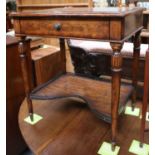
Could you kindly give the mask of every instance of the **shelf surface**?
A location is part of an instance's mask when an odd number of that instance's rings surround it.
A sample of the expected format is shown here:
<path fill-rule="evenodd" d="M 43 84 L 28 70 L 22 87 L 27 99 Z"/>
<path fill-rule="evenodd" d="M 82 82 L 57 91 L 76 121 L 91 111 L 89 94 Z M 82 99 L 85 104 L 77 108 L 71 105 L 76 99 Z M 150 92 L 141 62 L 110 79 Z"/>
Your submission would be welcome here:
<path fill-rule="evenodd" d="M 72 97 L 76 97 L 81 99 L 86 102 L 92 111 L 97 114 L 97 116 L 106 121 L 110 123 L 111 121 L 111 82 L 92 79 L 84 77 L 73 75 L 75 74 L 65 74 L 60 76 L 54 80 L 52 80 L 45 84 L 40 87 L 36 88 L 31 94 L 31 99 L 46 100 L 65 98 Z M 124 110 L 125 104 L 129 98 L 131 94 L 132 90 L 132 86 L 123 84 L 121 85 L 120 100 L 119 113 L 120 113 Z"/>

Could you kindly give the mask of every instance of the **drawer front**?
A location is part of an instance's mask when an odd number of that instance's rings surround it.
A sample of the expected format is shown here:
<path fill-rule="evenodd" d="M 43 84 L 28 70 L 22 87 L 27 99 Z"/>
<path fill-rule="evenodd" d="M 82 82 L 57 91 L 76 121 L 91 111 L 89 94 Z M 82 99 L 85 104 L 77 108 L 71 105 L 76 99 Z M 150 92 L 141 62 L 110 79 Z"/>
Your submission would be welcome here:
<path fill-rule="evenodd" d="M 59 20 L 55 19 L 49 20 L 51 19 L 33 19 L 29 20 L 24 19 L 20 20 L 20 34 L 31 35 L 51 36 L 62 37 L 74 37 L 83 38 L 102 39 L 109 39 L 109 21 L 107 20 L 95 20 L 95 19 L 90 21 L 86 19 L 87 20 L 71 20 L 61 19 Z"/>

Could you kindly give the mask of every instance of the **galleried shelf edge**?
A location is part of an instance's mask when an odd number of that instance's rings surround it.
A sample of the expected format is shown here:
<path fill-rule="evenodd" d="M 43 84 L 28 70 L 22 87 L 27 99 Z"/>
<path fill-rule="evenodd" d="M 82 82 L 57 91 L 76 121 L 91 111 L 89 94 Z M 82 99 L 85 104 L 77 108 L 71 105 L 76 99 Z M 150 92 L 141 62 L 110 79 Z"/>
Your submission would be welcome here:
<path fill-rule="evenodd" d="M 21 59 L 22 70 L 25 83 L 25 91 L 30 115 L 33 120 L 33 114 L 32 99 L 52 99 L 56 97 L 66 97 L 73 96 L 80 97 L 88 101 L 89 107 L 103 119 L 104 118 L 107 122 L 111 122 L 112 130 L 112 149 L 115 149 L 117 127 L 119 110 L 120 105 L 124 105 L 125 100 L 128 96 L 127 94 L 131 93 L 131 87 L 123 86 L 120 87 L 120 78 L 122 67 L 122 61 L 121 50 L 124 42 L 131 37 L 134 38 L 133 61 L 133 84 L 132 103 L 133 109 L 136 98 L 136 93 L 138 66 L 138 62 L 140 51 L 140 33 L 143 27 L 142 16 L 143 8 L 112 7 L 106 8 L 61 8 L 39 11 L 24 12 L 12 13 L 12 17 L 14 21 L 15 34 L 23 39 L 19 45 L 19 51 Z M 29 75 L 31 74 L 32 70 L 30 59 L 30 52 L 24 46 L 23 42 L 28 35 L 33 36 L 56 37 L 60 38 L 60 48 L 64 62 L 62 63 L 63 67 L 62 73 L 66 72 L 65 47 L 64 38 L 89 39 L 94 39 L 105 41 L 109 41 L 113 52 L 111 58 L 112 80 L 112 85 L 102 81 L 97 81 L 90 79 L 66 74 L 61 76 L 54 81 L 48 83 L 34 91 L 33 90 L 32 80 Z M 110 88 L 111 86 L 111 92 L 104 93 Z M 107 102 L 105 102 L 106 94 L 108 98 Z"/>
<path fill-rule="evenodd" d="M 65 98 L 72 97 L 76 97 L 81 99 L 85 101 L 93 112 L 100 118 L 105 121 L 109 123 L 111 123 L 111 90 L 110 92 L 111 85 L 110 81 L 106 81 L 101 79 L 93 79 L 85 77 L 79 76 L 81 75 L 76 75 L 72 73 L 64 73 L 66 74 L 61 74 L 42 85 L 36 88 L 31 92 L 30 97 L 31 99 L 40 100 L 48 100 Z M 132 86 L 128 84 L 122 84 L 120 93 L 121 97 L 120 100 L 118 113 L 121 114 L 124 109 L 125 105 L 125 104 L 130 96 L 132 91 Z"/>

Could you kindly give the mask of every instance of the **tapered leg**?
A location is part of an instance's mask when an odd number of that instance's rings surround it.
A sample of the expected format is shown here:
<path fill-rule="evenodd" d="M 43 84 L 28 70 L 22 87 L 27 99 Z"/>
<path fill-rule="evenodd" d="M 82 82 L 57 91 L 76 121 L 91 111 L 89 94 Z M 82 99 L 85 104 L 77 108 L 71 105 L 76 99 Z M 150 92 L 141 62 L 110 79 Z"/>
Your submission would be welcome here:
<path fill-rule="evenodd" d="M 31 53 L 30 46 L 30 41 L 26 41 L 25 38 L 22 38 L 22 40 L 19 44 L 19 51 L 21 62 L 21 68 L 23 76 L 24 84 L 25 91 L 28 107 L 29 114 L 32 121 L 33 121 L 33 109 L 32 102 L 30 98 L 30 93 L 34 86 L 33 81 L 32 70 L 31 55 L 30 51 Z"/>
<path fill-rule="evenodd" d="M 112 77 L 112 87 L 111 91 L 112 95 L 111 100 L 111 105 L 112 121 L 112 150 L 116 149 L 115 148 L 116 140 L 117 124 L 118 120 L 117 121 L 118 117 L 118 111 L 120 95 L 120 76 L 122 68 L 122 58 L 121 54 L 122 44 L 116 43 L 111 43 L 111 46 L 113 50 L 113 54 L 111 60 Z"/>
<path fill-rule="evenodd" d="M 138 71 L 139 66 L 139 62 L 140 48 L 140 32 L 138 32 L 135 34 L 134 41 L 134 47 L 133 51 L 134 49 L 133 56 L 133 62 L 132 77 L 133 92 L 132 97 L 132 109 L 133 111 L 135 106 L 137 95 L 136 90 L 137 92 L 137 77 L 138 73 L 139 69 Z"/>
<path fill-rule="evenodd" d="M 142 147 L 144 142 L 144 138 L 145 126 L 146 115 L 148 102 L 149 92 L 149 52 L 146 52 L 145 64 L 145 68 L 144 81 L 144 93 L 143 98 L 142 113 L 141 125 L 140 138 L 140 142 L 141 140 L 140 146 Z"/>

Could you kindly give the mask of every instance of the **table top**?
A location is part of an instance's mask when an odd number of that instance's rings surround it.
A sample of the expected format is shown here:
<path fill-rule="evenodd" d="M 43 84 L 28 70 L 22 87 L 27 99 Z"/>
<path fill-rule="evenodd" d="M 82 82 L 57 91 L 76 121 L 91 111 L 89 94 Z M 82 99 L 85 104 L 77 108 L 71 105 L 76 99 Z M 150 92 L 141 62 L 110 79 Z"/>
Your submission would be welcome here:
<path fill-rule="evenodd" d="M 29 11 L 13 13 L 12 14 L 11 16 L 14 17 L 28 17 L 33 16 L 37 17 L 54 16 L 85 16 L 90 17 L 88 16 L 103 17 L 123 17 L 128 15 L 134 13 L 141 11 L 143 11 L 143 9 L 138 7 L 133 8 L 125 7 L 107 7 L 103 8 L 61 8 L 51 9 L 36 11 Z"/>
<path fill-rule="evenodd" d="M 132 8 L 126 7 L 107 7 L 103 8 L 60 8 L 45 10 L 35 11 L 19 12 L 10 14 L 14 20 L 14 25 L 16 36 L 38 36 L 51 37 L 68 38 L 91 39 L 97 39 L 106 41 L 117 42 L 123 42 L 142 29 L 142 15 L 143 9 L 136 7 Z"/>

